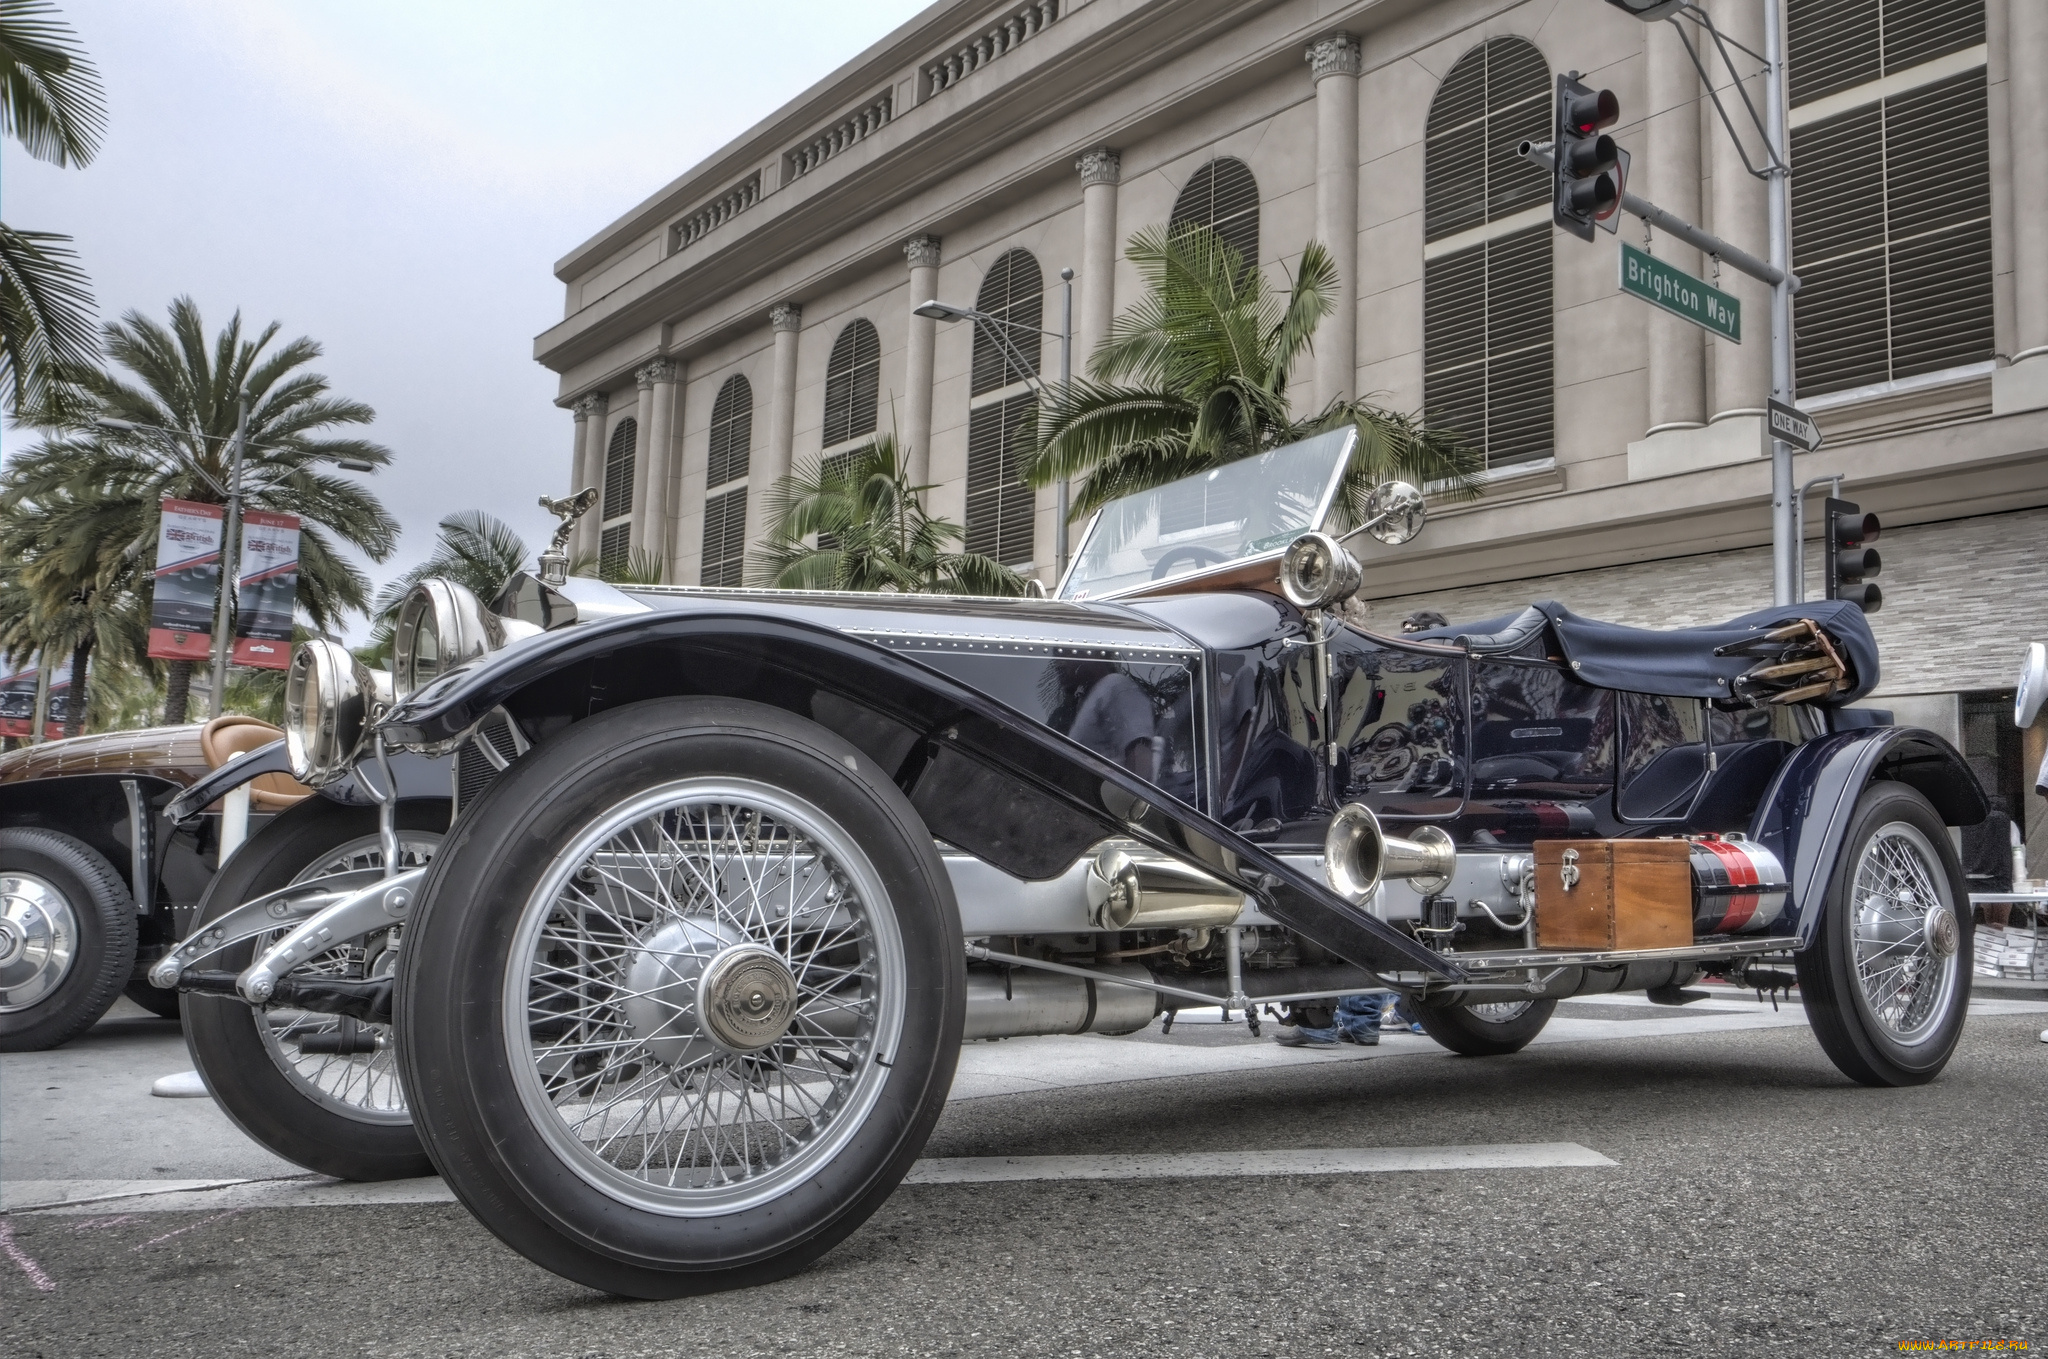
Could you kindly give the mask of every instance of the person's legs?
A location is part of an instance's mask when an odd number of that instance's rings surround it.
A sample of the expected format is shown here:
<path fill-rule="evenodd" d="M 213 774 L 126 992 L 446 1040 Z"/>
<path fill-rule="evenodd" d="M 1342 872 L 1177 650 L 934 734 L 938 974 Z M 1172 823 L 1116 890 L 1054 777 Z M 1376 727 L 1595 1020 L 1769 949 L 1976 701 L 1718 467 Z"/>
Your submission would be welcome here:
<path fill-rule="evenodd" d="M 1275 1042 L 1284 1046 L 1334 1046 L 1340 1041 L 1339 1018 L 1335 1008 L 1327 1001 L 1291 1004 L 1282 1025 L 1274 1035 Z"/>
<path fill-rule="evenodd" d="M 1335 1019 L 1339 1037 L 1344 1040 L 1365 1045 L 1377 1045 L 1384 996 L 1380 993 L 1366 993 L 1343 997 L 1338 1004 Z"/>

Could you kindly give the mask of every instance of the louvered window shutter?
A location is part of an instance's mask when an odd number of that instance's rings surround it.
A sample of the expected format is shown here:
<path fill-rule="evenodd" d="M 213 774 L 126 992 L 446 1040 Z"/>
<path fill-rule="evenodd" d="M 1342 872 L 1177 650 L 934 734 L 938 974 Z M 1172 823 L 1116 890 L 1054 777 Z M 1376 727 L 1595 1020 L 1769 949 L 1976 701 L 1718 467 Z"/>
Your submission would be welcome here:
<path fill-rule="evenodd" d="M 1985 69 L 1980 60 L 1957 71 L 1954 55 L 1981 49 L 1986 33 L 1982 0 L 1795 0 L 1788 11 L 1794 267 L 1803 284 L 1794 301 L 1796 375 L 1801 394 L 1816 395 L 1987 361 L 1994 354 L 1988 104 Z M 1802 117 L 1801 110 L 1824 98 L 1829 104 Z"/>
<path fill-rule="evenodd" d="M 1250 266 L 1259 263 L 1259 191 L 1254 175 L 1242 161 L 1224 156 L 1201 166 L 1182 188 L 1169 219 L 1169 230 L 1190 224 L 1209 227 Z"/>
<path fill-rule="evenodd" d="M 875 326 L 861 318 L 844 327 L 835 343 L 828 362 L 822 442 L 827 447 L 874 433 L 877 424 L 880 344 Z"/>
<path fill-rule="evenodd" d="M 752 400 L 750 382 L 743 376 L 734 376 L 723 383 L 714 402 L 710 426 L 706 484 L 707 491 L 748 476 L 751 433 Z"/>
<path fill-rule="evenodd" d="M 633 509 L 637 420 L 628 416 L 616 426 L 610 438 L 606 456 L 602 513 L 604 519 L 609 520 L 630 514 Z"/>
<path fill-rule="evenodd" d="M 1550 178 L 1517 154 L 1521 140 L 1547 140 L 1551 89 L 1547 64 L 1538 50 L 1520 38 L 1494 38 L 1464 55 L 1442 82 L 1429 112 L 1425 153 L 1425 240 L 1443 247 L 1424 251 L 1424 406 L 1427 425 L 1452 432 L 1483 453 L 1488 468 L 1505 467 L 1554 456 L 1554 399 L 1550 223 L 1523 226 L 1512 220 L 1549 202 Z"/>
<path fill-rule="evenodd" d="M 1041 359 L 1043 299 L 1042 275 L 1034 257 L 1027 251 L 1015 248 L 1003 254 L 990 269 L 977 296 L 976 309 L 1010 323 L 1000 329 L 1015 358 L 1006 357 L 995 336 L 996 327 L 975 322 L 970 390 L 971 397 L 1007 386 L 1037 374 Z M 1024 373 L 1018 370 L 1019 359 L 1025 367 Z"/>
<path fill-rule="evenodd" d="M 970 413 L 966 502 L 966 551 L 986 555 L 1013 566 L 1033 559 L 1034 497 L 1019 475 L 1018 458 L 1026 450 L 1020 429 L 1034 406 L 1033 397 L 1021 395 L 979 406 Z"/>
<path fill-rule="evenodd" d="M 705 587 L 728 588 L 740 586 L 743 582 L 747 490 L 743 487 L 708 499 L 705 505 L 701 581 Z"/>
<path fill-rule="evenodd" d="M 631 547 L 631 526 L 627 521 L 604 529 L 601 533 L 598 568 L 600 577 L 609 578 L 624 571 L 629 564 Z"/>

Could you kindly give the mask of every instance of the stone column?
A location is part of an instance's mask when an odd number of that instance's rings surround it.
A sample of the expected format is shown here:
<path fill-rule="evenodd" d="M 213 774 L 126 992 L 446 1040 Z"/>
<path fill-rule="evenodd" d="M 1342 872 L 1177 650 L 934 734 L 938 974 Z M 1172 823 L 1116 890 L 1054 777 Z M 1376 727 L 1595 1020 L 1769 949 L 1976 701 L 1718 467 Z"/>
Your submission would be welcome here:
<path fill-rule="evenodd" d="M 774 334 L 773 376 L 768 413 L 766 445 L 759 460 L 749 469 L 746 542 L 750 552 L 759 546 L 766 534 L 765 508 L 778 480 L 791 472 L 799 333 L 801 325 L 801 304 L 786 302 L 771 308 L 770 319 Z"/>
<path fill-rule="evenodd" d="M 912 485 L 925 485 L 929 480 L 936 320 L 916 315 L 914 309 L 937 297 L 941 244 L 939 237 L 922 234 L 906 242 L 903 247 L 909 266 L 909 314 L 906 353 L 906 387 L 902 442 L 907 474 Z"/>
<path fill-rule="evenodd" d="M 633 498 L 629 508 L 629 549 L 653 548 L 657 546 L 649 534 L 648 525 L 654 517 L 653 507 L 657 498 L 650 478 L 652 409 L 654 400 L 653 379 L 649 365 L 643 365 L 635 374 L 637 397 L 634 417 L 636 422 L 633 455 Z"/>
<path fill-rule="evenodd" d="M 1083 184 L 1083 237 L 1079 308 L 1074 339 L 1074 369 L 1082 373 L 1090 353 L 1109 335 L 1114 315 L 1114 277 L 1119 244 L 1117 237 L 1117 199 L 1120 176 L 1120 152 L 1105 146 L 1088 151 L 1075 162 Z"/>
<path fill-rule="evenodd" d="M 2012 293 L 2011 366 L 1994 374 L 1994 412 L 2002 414 L 2048 406 L 2048 6 L 2037 0 L 2016 0 L 2007 6 L 2008 132 L 2011 155 Z"/>
<path fill-rule="evenodd" d="M 1697 73 L 1677 32 L 1668 24 L 1645 25 L 1648 50 L 1647 188 L 1634 190 L 1689 222 L 1701 220 L 1700 91 Z M 1706 422 L 1703 330 L 1660 309 L 1647 308 L 1649 433 L 1698 428 Z M 1653 254 L 1696 277 L 1702 274 L 1700 253 L 1675 237 L 1653 236 Z M 1635 218 L 1622 218 L 1623 233 L 1642 229 Z"/>
<path fill-rule="evenodd" d="M 674 547 L 672 477 L 674 465 L 672 431 L 677 364 L 673 360 L 661 359 L 644 364 L 635 374 L 640 386 L 641 423 L 639 437 L 644 454 L 639 461 L 639 500 L 635 513 L 634 544 L 653 553 L 666 569 Z"/>
<path fill-rule="evenodd" d="M 1722 269 L 1718 287 L 1742 299 L 1744 339 L 1740 345 L 1716 341 L 1709 407 L 1712 421 L 1748 416 L 1757 424 L 1757 456 L 1767 452 L 1761 417 L 1771 388 L 1770 289 L 1734 269 Z M 1749 173 L 1726 131 L 1716 126 L 1710 135 L 1712 188 L 1712 233 L 1762 258 L 1769 255 L 1769 224 L 1766 182 Z M 1723 32 L 1752 51 L 1764 51 L 1761 5 L 1754 0 L 1714 0 L 1710 11 Z M 1761 74 L 1748 83 L 1749 96 L 1760 110 L 1765 104 Z M 1761 139 L 1755 137 L 1744 116 L 1737 126 L 1751 133 L 1746 142 L 1753 160 L 1760 156 Z M 1723 101 L 1741 102 L 1731 83 L 1723 90 Z M 1727 81 L 1724 67 L 1708 66 L 1721 84 Z"/>
<path fill-rule="evenodd" d="M 572 557 L 596 553 L 600 536 L 609 393 L 592 392 L 579 399 L 575 408 L 582 421 L 582 431 L 586 436 L 579 468 L 577 489 L 596 487 L 599 501 L 578 519 L 569 549 Z"/>
<path fill-rule="evenodd" d="M 1316 236 L 1333 255 L 1337 271 L 1336 306 L 1318 327 L 1313 344 L 1316 406 L 1351 397 L 1356 375 L 1358 210 L 1358 78 L 1362 67 L 1359 39 L 1340 31 L 1311 43 L 1304 54 L 1313 71 L 1317 107 Z"/>

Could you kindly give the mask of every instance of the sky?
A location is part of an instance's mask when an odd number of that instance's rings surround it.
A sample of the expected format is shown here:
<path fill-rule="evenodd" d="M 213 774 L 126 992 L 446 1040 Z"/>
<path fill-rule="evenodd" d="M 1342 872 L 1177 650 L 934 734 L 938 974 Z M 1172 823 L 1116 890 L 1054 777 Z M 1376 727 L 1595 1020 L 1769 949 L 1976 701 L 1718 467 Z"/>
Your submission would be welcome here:
<path fill-rule="evenodd" d="M 88 168 L 62 171 L 28 157 L 11 139 L 0 147 L 0 221 L 74 237 L 104 320 L 135 310 L 162 321 L 174 296 L 191 295 L 215 332 L 239 309 L 248 329 L 278 320 L 281 340 L 307 334 L 326 350 L 312 368 L 379 415 L 366 434 L 394 451 L 393 465 L 367 479 L 405 531 L 394 558 L 366 568 L 378 584 L 431 553 L 436 521 L 455 510 L 482 509 L 510 523 L 537 552 L 555 523 L 535 502 L 564 489 L 573 420 L 553 404 L 557 380 L 531 358 L 533 336 L 562 317 L 563 293 L 551 266 L 581 241 L 922 9 L 922 0 L 776 0 L 744 5 L 692 0 L 92 0 L 60 4 L 100 72 L 109 109 L 106 143 Z M 0 454 L 12 453 L 29 435 L 0 432 Z"/>

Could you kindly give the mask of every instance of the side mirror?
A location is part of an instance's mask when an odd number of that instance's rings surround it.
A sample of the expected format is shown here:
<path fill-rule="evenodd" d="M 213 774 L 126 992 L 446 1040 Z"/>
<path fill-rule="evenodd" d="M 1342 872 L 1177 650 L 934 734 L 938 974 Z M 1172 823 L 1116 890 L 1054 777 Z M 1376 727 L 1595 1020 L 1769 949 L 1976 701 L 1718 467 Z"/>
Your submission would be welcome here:
<path fill-rule="evenodd" d="M 1368 500 L 1365 530 L 1382 543 L 1391 546 L 1402 544 L 1418 535 L 1426 524 L 1427 510 L 1423 494 L 1412 485 L 1402 481 L 1388 481 L 1375 488 Z"/>

